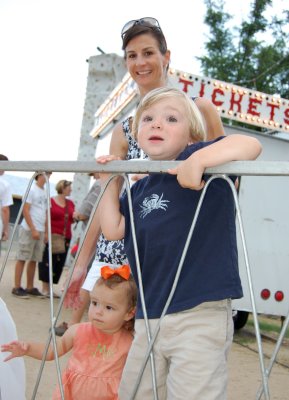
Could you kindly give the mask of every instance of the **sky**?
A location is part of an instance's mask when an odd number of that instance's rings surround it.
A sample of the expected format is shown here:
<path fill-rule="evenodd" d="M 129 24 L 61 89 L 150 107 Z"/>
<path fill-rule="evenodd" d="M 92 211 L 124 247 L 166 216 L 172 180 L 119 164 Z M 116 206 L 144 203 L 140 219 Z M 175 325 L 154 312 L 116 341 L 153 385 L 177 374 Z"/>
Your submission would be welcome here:
<path fill-rule="evenodd" d="M 171 67 L 200 75 L 200 66 L 195 57 L 204 54 L 203 44 L 208 33 L 207 27 L 204 23 L 205 6 L 203 0 L 178 0 L 177 5 L 168 6 L 167 0 L 147 0 L 143 2 L 132 0 L 113 1 L 89 0 L 0 0 L 0 30 L 1 52 L 0 75 L 0 128 L 1 140 L 0 153 L 7 155 L 11 161 L 30 160 L 73 160 L 77 158 L 88 70 L 87 58 L 99 54 L 97 47 L 101 48 L 104 52 L 122 55 L 120 34 L 122 26 L 129 20 L 149 16 L 155 17 L 159 21 L 172 54 Z M 238 21 L 246 17 L 251 1 L 228 1 L 226 10 Z M 274 0 L 285 5 L 284 0 Z"/>

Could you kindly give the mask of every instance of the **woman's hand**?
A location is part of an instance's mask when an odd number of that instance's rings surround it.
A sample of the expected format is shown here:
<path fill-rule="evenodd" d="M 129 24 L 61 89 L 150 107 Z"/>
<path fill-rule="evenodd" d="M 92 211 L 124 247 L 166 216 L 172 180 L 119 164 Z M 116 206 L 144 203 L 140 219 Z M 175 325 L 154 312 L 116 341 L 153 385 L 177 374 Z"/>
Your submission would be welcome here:
<path fill-rule="evenodd" d="M 97 163 L 101 164 L 105 164 L 111 161 L 121 160 L 121 157 L 113 155 L 105 155 L 101 156 L 96 159 Z M 111 175 L 111 173 L 104 172 L 100 172 L 99 174 L 101 182 L 103 182 L 107 180 Z"/>
<path fill-rule="evenodd" d="M 104 156 L 100 156 L 96 159 L 97 163 L 104 164 L 110 161 L 120 160 L 122 159 L 118 156 L 112 155 L 102 155 Z"/>
<path fill-rule="evenodd" d="M 80 307 L 81 303 L 79 292 L 82 285 L 85 279 L 87 270 L 86 268 L 78 268 L 76 267 L 73 273 L 67 292 L 64 299 L 64 305 L 67 309 L 68 308 L 76 309 Z"/>

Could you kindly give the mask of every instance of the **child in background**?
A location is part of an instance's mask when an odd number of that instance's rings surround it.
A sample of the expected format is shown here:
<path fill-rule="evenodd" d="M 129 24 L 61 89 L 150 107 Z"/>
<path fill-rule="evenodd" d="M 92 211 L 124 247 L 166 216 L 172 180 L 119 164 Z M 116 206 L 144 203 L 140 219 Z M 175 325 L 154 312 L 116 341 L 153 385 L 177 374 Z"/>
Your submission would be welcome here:
<path fill-rule="evenodd" d="M 136 285 L 130 273 L 129 265 L 124 265 L 116 269 L 104 266 L 101 271 L 101 276 L 96 283 L 91 293 L 91 302 L 88 313 L 89 322 L 72 325 L 57 342 L 57 352 L 60 357 L 72 349 L 72 353 L 66 369 L 63 374 L 62 379 L 65 400 L 116 400 L 118 388 L 122 372 L 133 337 L 133 323 L 137 294 Z M 41 343 L 14 341 L 1 346 L 1 352 L 12 352 L 4 361 L 25 355 L 41 360 L 46 345 Z M 53 360 L 54 354 L 52 346 L 50 346 L 46 359 Z M 61 399 L 60 391 L 58 387 L 53 395 L 54 400 Z"/>
<path fill-rule="evenodd" d="M 204 175 L 205 169 L 236 160 L 253 160 L 261 153 L 261 145 L 257 139 L 243 135 L 231 135 L 206 143 L 202 121 L 198 110 L 193 102 L 181 91 L 170 88 L 161 88 L 150 91 L 141 101 L 134 119 L 133 132 L 141 149 L 153 160 L 181 160 L 177 167 L 166 174 L 154 173 L 135 183 L 131 188 L 132 202 L 146 308 L 152 335 L 168 299 L 188 234 L 205 181 L 208 177 Z M 208 188 L 182 268 L 176 289 L 160 328 L 153 350 L 156 369 L 156 380 L 159 399 L 226 400 L 227 382 L 227 358 L 233 335 L 231 299 L 242 297 L 242 289 L 238 271 L 234 198 L 228 183 L 222 179 L 214 179 Z M 133 275 L 137 278 L 135 257 L 127 196 L 119 200 L 117 183 L 114 179 L 106 190 L 100 205 L 101 226 L 103 233 L 108 240 L 118 240 L 124 238 L 125 249 Z M 123 373 L 119 394 L 121 400 L 130 400 L 148 345 L 142 305 L 138 302 L 136 315 L 135 336 Z M 141 400 L 152 400 L 153 396 L 150 366 L 148 362 L 135 398 Z M 112 156 L 104 156 L 97 159 L 100 164 L 119 158 Z M 105 181 L 108 174 L 103 173 L 100 180 Z"/>

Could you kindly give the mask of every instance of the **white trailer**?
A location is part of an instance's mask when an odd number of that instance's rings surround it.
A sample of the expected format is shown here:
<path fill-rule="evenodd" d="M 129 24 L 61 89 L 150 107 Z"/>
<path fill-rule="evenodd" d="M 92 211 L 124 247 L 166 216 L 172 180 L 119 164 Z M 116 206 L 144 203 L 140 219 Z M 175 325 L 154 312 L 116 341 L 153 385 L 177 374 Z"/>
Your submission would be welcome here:
<path fill-rule="evenodd" d="M 246 244 L 251 273 L 257 312 L 263 314 L 281 316 L 286 316 L 289 311 L 289 176 L 284 176 L 246 176 L 241 177 L 238 197 L 241 211 Z M 258 160 L 271 161 L 289 161 L 289 141 L 273 136 L 264 135 L 243 130 L 242 132 L 257 137 L 262 143 L 263 151 Z M 239 230 L 238 232 L 239 267 L 244 295 L 242 299 L 233 301 L 233 306 L 235 310 L 251 312 L 252 310 L 244 256 Z M 237 329 L 243 327 L 246 322 L 246 314 L 239 312 L 234 323 Z"/>

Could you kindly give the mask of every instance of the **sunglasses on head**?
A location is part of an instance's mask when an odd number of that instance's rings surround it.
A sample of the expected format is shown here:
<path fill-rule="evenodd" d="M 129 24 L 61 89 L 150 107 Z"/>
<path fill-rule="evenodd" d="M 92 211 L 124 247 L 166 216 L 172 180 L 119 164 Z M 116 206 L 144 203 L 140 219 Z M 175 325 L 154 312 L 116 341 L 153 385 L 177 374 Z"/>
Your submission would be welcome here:
<path fill-rule="evenodd" d="M 159 23 L 155 18 L 151 17 L 146 17 L 144 18 L 139 19 L 135 20 L 132 20 L 126 23 L 123 27 L 121 33 L 122 40 L 123 38 L 129 29 L 136 25 L 141 25 L 146 26 L 150 28 L 155 28 L 161 30 Z"/>

